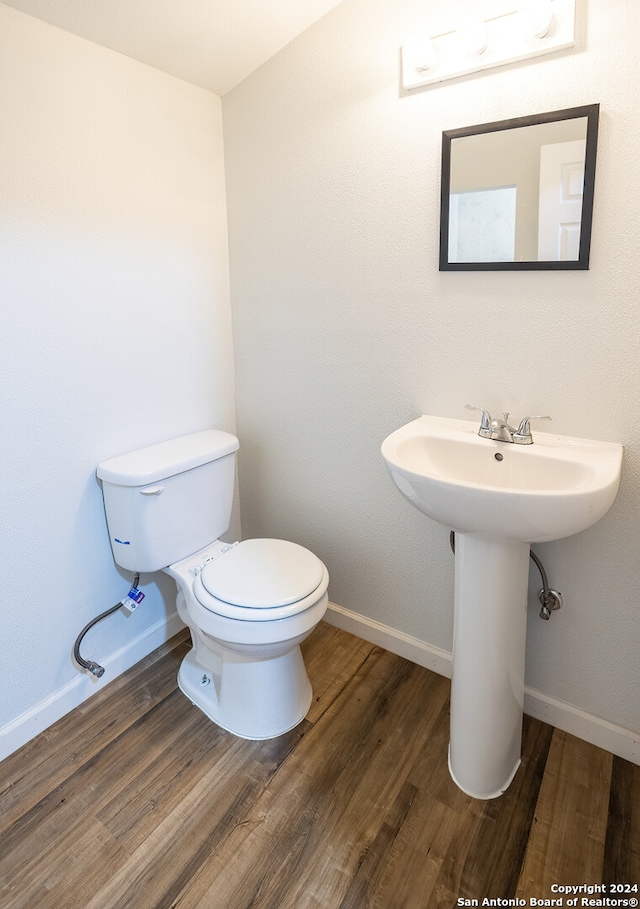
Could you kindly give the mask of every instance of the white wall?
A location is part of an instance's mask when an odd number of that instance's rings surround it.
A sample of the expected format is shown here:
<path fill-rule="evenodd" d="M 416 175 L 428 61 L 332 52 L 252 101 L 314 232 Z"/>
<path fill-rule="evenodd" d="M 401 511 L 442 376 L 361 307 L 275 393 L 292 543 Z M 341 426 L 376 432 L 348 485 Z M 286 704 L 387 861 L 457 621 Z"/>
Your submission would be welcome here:
<path fill-rule="evenodd" d="M 90 619 L 125 596 L 131 577 L 117 571 L 112 560 L 95 468 L 99 461 L 134 448 L 212 426 L 235 430 L 220 100 L 216 96 L 0 5 L 0 365 L 2 394 L 0 464 L 2 519 L 0 706 L 0 758 L 99 686 L 74 668 L 71 656 L 75 636 Z M 159 575 L 142 577 L 146 600 L 130 619 L 119 612 L 88 633 L 82 652 L 108 668 L 100 686 L 174 632 L 175 584 Z"/>
<path fill-rule="evenodd" d="M 538 618 L 539 577 L 532 571 L 526 682 L 538 691 L 640 733 L 640 323 L 640 171 L 640 68 L 635 44 L 640 34 L 640 6 L 627 0 L 578 0 L 576 49 L 401 96 L 398 47 L 462 7 L 462 0 L 437 5 L 406 0 L 346 0 L 223 99 L 237 385 L 242 513 L 244 535 L 279 535 L 307 544 L 325 560 L 331 576 L 330 597 L 340 606 L 448 651 L 452 641 L 453 563 L 446 531 L 404 502 L 385 472 L 378 449 L 387 433 L 422 413 L 463 417 L 465 402 L 515 414 L 551 413 L 554 432 L 622 442 L 626 448 L 622 487 L 614 508 L 597 526 L 573 538 L 537 547 L 553 586 L 563 593 L 566 606 L 547 623 Z M 441 130 L 597 102 L 601 105 L 591 269 L 586 272 L 438 273 L 438 250 Z"/>

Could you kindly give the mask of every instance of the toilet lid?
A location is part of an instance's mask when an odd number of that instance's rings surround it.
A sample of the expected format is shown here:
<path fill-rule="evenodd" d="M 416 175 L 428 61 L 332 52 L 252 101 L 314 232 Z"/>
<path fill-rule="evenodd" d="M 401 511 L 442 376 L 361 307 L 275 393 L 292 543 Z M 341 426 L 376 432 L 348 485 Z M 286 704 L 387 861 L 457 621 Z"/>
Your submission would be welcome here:
<path fill-rule="evenodd" d="M 219 558 L 206 564 L 199 577 L 206 591 L 217 599 L 233 605 L 259 609 L 291 604 L 303 599 L 317 588 L 323 577 L 323 564 L 313 553 L 301 546 L 287 541 L 274 539 L 252 539 L 240 543 Z"/>

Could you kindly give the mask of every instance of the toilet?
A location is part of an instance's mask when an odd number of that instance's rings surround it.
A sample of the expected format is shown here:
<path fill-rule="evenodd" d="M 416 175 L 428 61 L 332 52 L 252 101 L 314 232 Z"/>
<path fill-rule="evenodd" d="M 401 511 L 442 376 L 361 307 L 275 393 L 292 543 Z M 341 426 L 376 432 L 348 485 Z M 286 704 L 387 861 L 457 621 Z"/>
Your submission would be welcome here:
<path fill-rule="evenodd" d="M 216 724 L 239 737 L 255 740 L 274 738 L 295 727 L 306 716 L 313 695 L 299 646 L 321 620 L 327 608 L 328 571 L 320 559 L 301 545 L 278 539 L 254 539 L 228 544 L 218 538 L 229 529 L 235 477 L 235 457 L 240 443 L 234 435 L 218 430 L 208 430 L 165 442 L 107 460 L 98 466 L 112 551 L 117 565 L 133 573 L 165 572 L 177 581 L 177 613 L 190 629 L 193 646 L 180 665 L 177 681 L 182 692 Z"/>

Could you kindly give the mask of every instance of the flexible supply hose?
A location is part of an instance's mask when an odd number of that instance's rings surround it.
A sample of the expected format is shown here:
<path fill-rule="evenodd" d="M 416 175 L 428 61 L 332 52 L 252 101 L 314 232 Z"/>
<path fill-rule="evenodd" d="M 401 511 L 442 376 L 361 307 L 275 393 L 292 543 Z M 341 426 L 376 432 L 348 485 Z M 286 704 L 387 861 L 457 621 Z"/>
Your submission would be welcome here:
<path fill-rule="evenodd" d="M 547 602 L 550 596 L 550 591 L 547 576 L 544 568 L 540 560 L 531 549 L 530 552 L 530 557 L 535 563 L 540 573 L 543 587 L 544 601 Z"/>
<path fill-rule="evenodd" d="M 101 678 L 105 671 L 104 667 L 91 660 L 85 660 L 80 653 L 80 645 L 84 637 L 92 627 L 115 612 L 123 606 L 123 600 L 119 602 L 96 617 L 85 626 L 78 636 L 75 642 L 73 651 L 75 660 L 80 666 L 88 671 L 97 678 Z M 137 588 L 139 581 L 140 575 L 137 574 L 134 581 L 133 587 Z"/>

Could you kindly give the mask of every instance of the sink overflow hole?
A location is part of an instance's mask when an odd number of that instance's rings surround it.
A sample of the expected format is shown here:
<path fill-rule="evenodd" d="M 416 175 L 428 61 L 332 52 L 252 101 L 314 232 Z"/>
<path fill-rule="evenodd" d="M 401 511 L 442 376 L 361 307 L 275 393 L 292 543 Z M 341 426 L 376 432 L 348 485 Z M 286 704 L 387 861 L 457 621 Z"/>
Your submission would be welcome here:
<path fill-rule="evenodd" d="M 500 453 L 495 453 L 494 456 L 497 461 L 502 461 L 503 459 L 503 455 Z"/>

